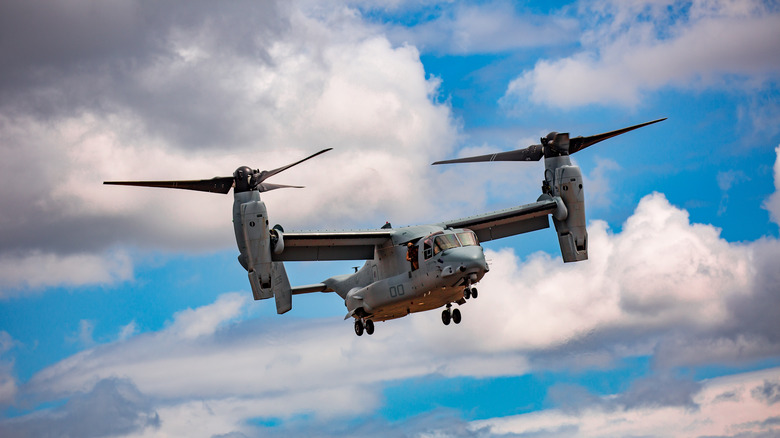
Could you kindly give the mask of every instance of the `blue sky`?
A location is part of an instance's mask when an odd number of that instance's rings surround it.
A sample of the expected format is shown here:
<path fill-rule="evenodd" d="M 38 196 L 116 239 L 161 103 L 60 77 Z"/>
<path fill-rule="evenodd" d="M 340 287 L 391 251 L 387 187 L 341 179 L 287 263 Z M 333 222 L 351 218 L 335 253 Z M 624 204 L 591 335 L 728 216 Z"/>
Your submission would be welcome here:
<path fill-rule="evenodd" d="M 293 1 L 109 3 L 74 0 L 52 4 L 13 0 L 0 5 L 0 175 L 0 436 L 193 436 L 216 437 L 297 436 L 770 436 L 780 433 L 780 242 L 780 10 L 776 3 L 747 0 L 524 2 Z M 492 270 L 479 284 L 480 298 L 463 307 L 463 324 L 444 328 L 436 311 L 379 324 L 374 337 L 355 337 L 341 300 L 331 293 L 296 296 L 292 312 L 279 317 L 271 301 L 253 302 L 245 272 L 238 263 L 231 222 L 232 196 L 103 186 L 108 179 L 195 179 L 229 174 L 238 166 L 273 169 L 330 146 L 335 150 L 273 178 L 273 182 L 307 187 L 264 194 L 272 220 L 291 230 L 372 228 L 389 221 L 398 226 L 440 221 L 535 201 L 542 176 L 542 163 L 500 163 L 431 167 L 435 160 L 522 148 L 555 131 L 587 136 L 663 117 L 669 120 L 601 143 L 573 156 L 585 175 L 590 261 L 564 265 L 551 229 L 483 244 Z M 287 268 L 292 284 L 310 284 L 350 270 L 361 262 L 290 263 Z"/>

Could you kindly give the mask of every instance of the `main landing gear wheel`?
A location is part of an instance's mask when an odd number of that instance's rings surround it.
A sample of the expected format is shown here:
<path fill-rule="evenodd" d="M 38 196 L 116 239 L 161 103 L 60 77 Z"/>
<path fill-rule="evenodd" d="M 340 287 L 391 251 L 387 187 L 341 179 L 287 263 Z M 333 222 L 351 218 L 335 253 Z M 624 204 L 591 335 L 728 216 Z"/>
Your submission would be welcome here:
<path fill-rule="evenodd" d="M 461 313 L 458 308 L 454 309 L 453 308 L 451 316 L 452 320 L 455 324 L 459 324 L 461 321 Z"/>
<path fill-rule="evenodd" d="M 451 309 L 451 304 L 448 304 L 446 309 L 442 313 L 442 321 L 445 325 L 449 325 L 451 321 L 458 325 L 461 321 L 461 313 L 459 309 Z"/>
<path fill-rule="evenodd" d="M 368 319 L 365 323 L 365 330 L 368 335 L 372 335 L 374 332 L 374 324 L 372 320 Z"/>
<path fill-rule="evenodd" d="M 450 309 L 448 308 L 442 312 L 442 321 L 444 325 L 448 325 L 450 324 L 451 316 Z"/>
<path fill-rule="evenodd" d="M 355 332 L 357 336 L 362 336 L 364 329 L 363 323 L 361 319 L 356 319 L 355 322 L 354 326 Z"/>

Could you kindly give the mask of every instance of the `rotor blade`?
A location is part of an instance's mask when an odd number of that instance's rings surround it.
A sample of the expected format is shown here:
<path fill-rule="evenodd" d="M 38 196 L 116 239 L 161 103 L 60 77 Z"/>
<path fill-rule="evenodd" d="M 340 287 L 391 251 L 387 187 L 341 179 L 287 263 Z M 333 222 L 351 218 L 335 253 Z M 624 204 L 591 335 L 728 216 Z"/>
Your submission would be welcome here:
<path fill-rule="evenodd" d="M 482 162 L 505 161 L 539 161 L 543 156 L 543 149 L 541 145 L 533 145 L 531 146 L 517 150 L 484 155 L 457 159 L 439 161 L 432 163 L 433 165 L 444 164 L 463 163 Z"/>
<path fill-rule="evenodd" d="M 227 194 L 233 186 L 234 178 L 232 177 L 217 177 L 205 180 L 160 181 L 103 181 L 107 185 L 117 185 L 136 186 L 166 188 L 182 189 Z"/>
<path fill-rule="evenodd" d="M 595 144 L 602 141 L 625 133 L 639 128 L 660 122 L 665 120 L 668 118 L 662 118 L 656 120 L 609 132 L 587 137 L 577 137 L 570 139 L 569 148 L 569 154 L 572 154 Z"/>
<path fill-rule="evenodd" d="M 326 152 L 332 150 L 332 148 L 327 148 L 294 163 L 275 169 L 268 171 L 262 171 L 257 181 L 261 182 L 281 172 L 317 156 Z"/>
<path fill-rule="evenodd" d="M 302 186 L 285 185 L 266 183 L 260 183 L 257 187 L 259 192 L 266 192 L 272 190 L 283 188 L 305 188 Z"/>

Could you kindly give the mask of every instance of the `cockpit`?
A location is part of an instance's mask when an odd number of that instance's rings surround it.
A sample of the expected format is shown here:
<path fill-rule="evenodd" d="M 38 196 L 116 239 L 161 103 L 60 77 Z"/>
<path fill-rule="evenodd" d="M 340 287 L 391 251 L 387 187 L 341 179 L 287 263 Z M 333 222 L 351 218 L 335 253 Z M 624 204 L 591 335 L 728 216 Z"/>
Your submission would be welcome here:
<path fill-rule="evenodd" d="M 424 239 L 423 244 L 423 255 L 426 260 L 442 252 L 452 248 L 478 245 L 478 240 L 474 232 L 470 230 L 462 230 L 458 231 L 447 231 L 435 233 Z"/>

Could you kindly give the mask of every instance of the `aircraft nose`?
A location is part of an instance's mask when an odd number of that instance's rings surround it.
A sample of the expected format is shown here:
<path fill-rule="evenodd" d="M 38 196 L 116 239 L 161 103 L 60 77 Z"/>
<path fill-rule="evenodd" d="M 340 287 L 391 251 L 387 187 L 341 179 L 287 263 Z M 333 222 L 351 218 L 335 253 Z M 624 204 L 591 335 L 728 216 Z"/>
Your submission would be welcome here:
<path fill-rule="evenodd" d="M 462 272 L 478 270 L 487 271 L 488 269 L 483 250 L 480 246 L 469 246 L 467 247 L 463 247 L 453 248 L 447 251 L 442 258 L 442 261 L 454 269 Z"/>

